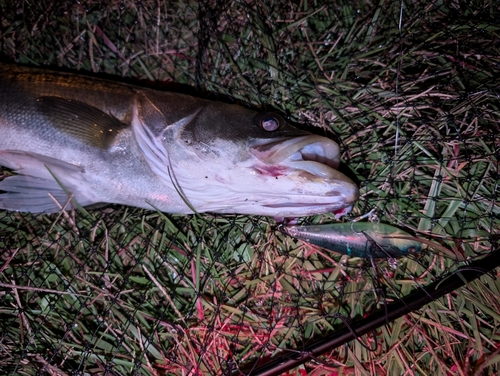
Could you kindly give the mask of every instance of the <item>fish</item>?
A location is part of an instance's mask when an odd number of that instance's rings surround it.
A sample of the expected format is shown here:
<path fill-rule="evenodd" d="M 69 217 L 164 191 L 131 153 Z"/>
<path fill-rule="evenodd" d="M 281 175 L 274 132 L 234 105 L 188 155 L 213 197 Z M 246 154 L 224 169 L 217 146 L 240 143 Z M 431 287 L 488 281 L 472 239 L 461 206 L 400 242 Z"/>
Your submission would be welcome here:
<path fill-rule="evenodd" d="M 359 196 L 359 190 L 354 182 L 338 170 L 340 163 L 339 145 L 330 139 L 292 126 L 278 113 L 252 110 L 241 106 L 74 73 L 67 73 L 0 63 L 0 165 L 14 172 L 0 182 L 0 209 L 36 213 L 53 213 L 65 208 L 106 204 L 118 204 L 177 214 L 187 214 L 208 212 L 285 217 L 298 217 L 329 212 L 340 214 L 348 212 Z"/>
<path fill-rule="evenodd" d="M 395 258 L 419 253 L 422 248 L 422 244 L 408 233 L 394 226 L 382 223 L 360 222 L 345 222 L 328 224 L 299 226 L 282 226 L 284 232 L 290 236 L 335 252 L 352 257 L 369 258 Z"/>

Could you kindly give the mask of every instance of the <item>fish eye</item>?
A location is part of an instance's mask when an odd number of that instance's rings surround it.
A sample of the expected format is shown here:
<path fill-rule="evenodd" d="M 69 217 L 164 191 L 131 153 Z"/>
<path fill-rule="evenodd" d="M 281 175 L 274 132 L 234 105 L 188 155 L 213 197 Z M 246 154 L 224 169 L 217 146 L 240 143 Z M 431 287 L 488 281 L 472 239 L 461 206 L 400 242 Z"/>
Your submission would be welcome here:
<path fill-rule="evenodd" d="M 266 131 L 270 132 L 275 131 L 284 123 L 284 120 L 279 115 L 270 113 L 265 113 L 267 114 L 259 114 L 256 119 L 257 124 L 263 129 Z"/>

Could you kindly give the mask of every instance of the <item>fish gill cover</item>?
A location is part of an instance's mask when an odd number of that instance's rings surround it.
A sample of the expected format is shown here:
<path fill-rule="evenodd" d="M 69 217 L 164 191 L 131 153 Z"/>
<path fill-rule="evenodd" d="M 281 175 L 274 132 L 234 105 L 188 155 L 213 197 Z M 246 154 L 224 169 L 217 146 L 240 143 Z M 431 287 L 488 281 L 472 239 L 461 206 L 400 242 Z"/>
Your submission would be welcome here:
<path fill-rule="evenodd" d="M 153 211 L 117 206 L 44 215 L 0 211 L 0 373 L 80 375 L 252 374 L 260 372 L 276 358 L 288 353 L 302 358 L 309 345 L 356 326 L 356 322 L 430 284 L 454 275 L 455 270 L 495 253 L 500 231 L 499 165 L 500 153 L 500 11 L 496 1 L 302 1 L 298 2 L 232 1 L 23 1 L 0 1 L 0 58 L 5 61 L 64 70 L 104 74 L 129 82 L 142 83 L 279 112 L 319 134 L 333 136 L 341 145 L 343 168 L 360 186 L 360 197 L 351 216 L 363 215 L 374 209 L 377 219 L 421 238 L 425 249 L 417 255 L 388 260 L 347 258 L 284 235 L 271 218 L 227 215 L 166 215 Z M 460 374 L 495 375 L 499 373 L 500 323 L 499 283 L 495 270 L 455 291 L 339 347 L 308 355 L 308 361 L 287 374 Z M 333 213 L 300 219 L 301 224 L 332 223 Z"/>

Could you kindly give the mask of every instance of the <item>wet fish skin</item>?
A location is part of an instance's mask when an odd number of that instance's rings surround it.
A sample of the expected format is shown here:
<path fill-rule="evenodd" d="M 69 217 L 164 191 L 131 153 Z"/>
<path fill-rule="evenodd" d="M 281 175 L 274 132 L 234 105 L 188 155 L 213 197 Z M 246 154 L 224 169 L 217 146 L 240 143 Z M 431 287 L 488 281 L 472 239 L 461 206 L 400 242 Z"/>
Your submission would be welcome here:
<path fill-rule="evenodd" d="M 289 235 L 293 237 L 318 246 L 352 257 L 371 258 L 394 258 L 417 253 L 421 251 L 422 245 L 406 232 L 394 226 L 380 223 L 359 222 L 347 223 L 339 223 L 315 225 L 303 226 L 288 226 L 284 227 L 284 231 Z"/>
<path fill-rule="evenodd" d="M 259 113 L 242 107 L 174 93 L 159 91 L 81 75 L 21 67 L 0 63 L 0 165 L 13 169 L 18 174 L 1 181 L 0 209 L 37 212 L 54 212 L 60 209 L 49 194 L 64 206 L 68 198 L 53 174 L 82 206 L 100 203 L 114 203 L 183 214 L 205 211 L 295 217 L 332 211 L 340 211 L 351 206 L 358 197 L 358 189 L 352 181 L 336 170 L 339 163 L 338 145 L 328 139 L 292 127 L 279 115 L 272 113 Z M 262 119 L 278 128 L 272 132 L 262 128 Z"/>

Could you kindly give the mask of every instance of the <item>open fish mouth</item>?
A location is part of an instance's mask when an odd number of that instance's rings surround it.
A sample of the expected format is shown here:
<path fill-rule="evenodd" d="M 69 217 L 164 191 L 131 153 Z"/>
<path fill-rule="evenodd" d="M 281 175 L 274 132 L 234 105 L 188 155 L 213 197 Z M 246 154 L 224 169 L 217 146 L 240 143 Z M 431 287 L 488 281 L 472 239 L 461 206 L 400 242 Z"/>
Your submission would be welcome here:
<path fill-rule="evenodd" d="M 259 160 L 267 165 L 285 167 L 289 169 L 300 170 L 321 178 L 328 180 L 350 180 L 337 171 L 340 164 L 340 153 L 339 146 L 333 141 L 321 136 L 310 135 L 288 139 L 283 139 L 267 143 L 254 142 L 250 147 L 251 153 Z"/>
<path fill-rule="evenodd" d="M 265 143 L 264 140 L 255 141 L 250 145 L 250 151 L 263 165 L 258 166 L 259 173 L 277 177 L 289 175 L 294 182 L 294 186 L 287 190 L 288 194 L 276 193 L 273 198 L 269 200 L 262 206 L 280 212 L 280 216 L 289 217 L 298 211 L 309 214 L 318 214 L 326 212 L 332 212 L 337 216 L 344 215 L 349 212 L 352 206 L 359 196 L 359 191 L 356 185 L 346 176 L 337 170 L 340 164 L 340 148 L 335 142 L 324 137 L 313 135 L 307 135 L 294 138 L 281 139 Z M 297 176 L 296 180 L 291 176 Z"/>

